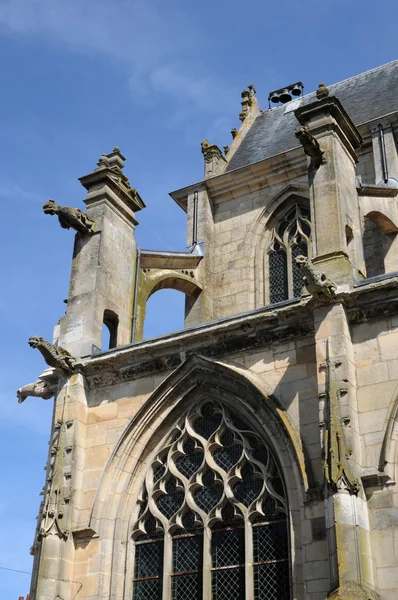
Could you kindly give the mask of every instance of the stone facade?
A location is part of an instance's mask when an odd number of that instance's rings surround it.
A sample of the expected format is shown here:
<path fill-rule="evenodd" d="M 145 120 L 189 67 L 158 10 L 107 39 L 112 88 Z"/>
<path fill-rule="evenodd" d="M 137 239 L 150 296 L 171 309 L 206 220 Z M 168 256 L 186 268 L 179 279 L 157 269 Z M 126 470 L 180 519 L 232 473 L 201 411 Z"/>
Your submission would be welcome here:
<path fill-rule="evenodd" d="M 210 551 L 220 525 L 229 521 L 222 511 L 232 505 L 236 521 L 230 531 L 245 530 L 242 570 L 245 591 L 235 592 L 239 598 L 313 600 L 337 599 L 392 600 L 398 597 L 398 253 L 396 244 L 398 179 L 397 130 L 398 104 L 367 119 L 345 110 L 342 83 L 335 91 L 304 97 L 286 115 L 294 127 L 306 127 L 323 156 L 315 162 L 293 134 L 281 152 L 250 162 L 249 157 L 261 113 L 251 85 L 242 95 L 242 125 L 224 159 L 216 146 L 204 145 L 205 180 L 170 194 L 187 214 L 187 252 L 137 251 L 134 236 L 137 211 L 145 206 L 123 172 L 124 160 L 118 148 L 101 158 L 94 172 L 80 179 L 87 191 L 87 218 L 96 223 L 94 232 L 76 234 L 67 312 L 56 328 L 54 345 L 73 356 L 71 371 L 49 367 L 36 383 L 56 394 L 45 488 L 32 551 L 35 555 L 31 600 L 141 600 L 148 598 L 172 598 L 209 598 L 218 593 L 217 566 Z M 240 498 L 244 467 L 216 467 L 216 450 L 228 445 L 216 434 L 199 434 L 196 425 L 206 402 L 211 404 L 224 414 L 223 426 L 246 451 L 240 458 L 265 484 L 250 505 Z M 186 330 L 147 341 L 141 341 L 148 296 L 166 286 L 186 293 Z M 193 533 L 183 519 L 194 510 L 199 524 L 196 533 L 204 544 L 201 566 L 188 572 L 202 581 L 202 592 L 176 592 L 174 544 Z M 263 523 L 260 496 L 274 502 L 288 527 L 286 555 L 258 562 L 251 538 Z M 306 252 L 319 277 L 334 284 L 333 293 L 322 298 L 313 286 L 301 290 L 295 251 Z M 140 541 L 158 543 L 165 536 L 162 571 L 137 578 Z M 198 491 L 206 488 L 204 465 L 215 475 L 214 486 L 225 492 L 208 510 L 201 512 Z M 179 458 L 188 455 L 185 443 L 192 438 L 205 459 L 189 476 L 178 473 Z M 398 62 L 365 75 L 370 102 L 380 70 L 398 71 Z M 172 501 L 178 491 L 183 500 L 167 514 L 159 508 L 161 496 Z M 263 444 L 272 457 L 273 471 L 252 453 Z M 284 565 L 272 588 L 258 574 Z M 101 325 L 108 326 L 112 348 L 101 349 Z M 156 485 L 154 469 L 158 467 L 170 473 Z M 348 81 L 364 94 L 363 75 Z M 283 258 L 278 272 L 269 258 L 272 252 Z M 280 106 L 264 116 L 275 119 L 288 109 Z M 289 215 L 293 213 L 296 241 L 291 245 Z M 276 302 L 273 288 L 279 285 L 287 298 Z M 156 522 L 156 535 L 147 528 L 146 513 Z M 177 492 L 167 487 L 173 478 L 177 480 Z M 140 581 L 151 581 L 152 596 Z M 280 477 L 280 488 L 266 479 Z"/>

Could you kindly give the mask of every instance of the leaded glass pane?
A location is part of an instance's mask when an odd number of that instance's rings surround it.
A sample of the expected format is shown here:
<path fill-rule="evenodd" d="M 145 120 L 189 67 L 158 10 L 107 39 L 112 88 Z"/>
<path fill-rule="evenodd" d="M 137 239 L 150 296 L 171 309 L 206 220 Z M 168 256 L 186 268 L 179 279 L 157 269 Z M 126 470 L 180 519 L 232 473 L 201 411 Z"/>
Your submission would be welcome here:
<path fill-rule="evenodd" d="M 198 569 L 201 563 L 203 540 L 202 536 L 196 535 L 195 536 L 181 537 L 173 540 L 173 572 L 184 572 Z"/>
<path fill-rule="evenodd" d="M 212 537 L 212 549 L 213 567 L 216 568 L 230 566 L 236 566 L 244 564 L 244 532 L 243 528 L 238 528 L 234 529 L 221 531 L 214 531 Z"/>
<path fill-rule="evenodd" d="M 234 569 L 228 569 L 216 571 L 213 571 L 212 576 L 212 600 L 245 600 L 244 568 L 238 568 Z"/>
<path fill-rule="evenodd" d="M 284 562 L 273 563 L 258 565 L 254 565 L 254 600 L 290 600 L 290 586 L 288 562 L 284 560 Z"/>
<path fill-rule="evenodd" d="M 162 541 L 137 544 L 136 549 L 135 579 L 139 579 L 154 576 L 159 576 L 162 570 L 163 550 L 163 539 Z"/>
<path fill-rule="evenodd" d="M 192 573 L 174 576 L 172 578 L 172 600 L 201 600 L 202 596 L 202 572 L 198 573 Z"/>
<path fill-rule="evenodd" d="M 194 536 L 186 536 L 178 537 L 173 540 L 173 565 L 172 588 L 172 600 L 200 600 L 202 597 L 202 571 L 203 535 L 196 535 Z"/>
<path fill-rule="evenodd" d="M 247 507 L 258 497 L 262 490 L 263 486 L 263 481 L 262 477 L 255 473 L 253 469 L 250 465 L 246 465 L 242 472 L 242 480 L 235 485 L 234 489 L 234 493 L 237 499 Z"/>
<path fill-rule="evenodd" d="M 220 482 L 215 483 L 213 471 L 207 471 L 202 480 L 203 482 L 203 487 L 200 488 L 195 492 L 194 497 L 196 504 L 203 510 L 207 512 L 217 505 L 221 498 L 223 494 L 223 489 L 220 484 Z"/>
<path fill-rule="evenodd" d="M 134 580 L 133 585 L 133 600 L 160 600 L 162 596 L 162 580 L 163 558 L 163 540 L 160 541 L 137 544 L 136 547 Z"/>
<path fill-rule="evenodd" d="M 195 441 L 190 438 L 184 443 L 183 450 L 185 454 L 179 457 L 176 461 L 176 465 L 178 469 L 185 477 L 189 479 L 198 469 L 203 461 L 203 448 L 197 448 Z"/>
<path fill-rule="evenodd" d="M 288 299 L 288 285 L 287 262 L 286 252 L 283 250 L 278 250 L 269 252 L 269 275 L 270 297 L 270 303 L 274 304 Z"/>
<path fill-rule="evenodd" d="M 212 434 L 217 430 L 220 424 L 222 419 L 222 415 L 215 412 L 215 408 L 213 404 L 209 403 L 202 408 L 202 415 L 195 420 L 194 425 L 194 430 L 200 435 L 206 439 L 209 439 Z"/>
<path fill-rule="evenodd" d="M 222 447 L 215 450 L 213 454 L 213 457 L 217 465 L 224 469 L 226 471 L 230 470 L 238 461 L 241 456 L 242 452 L 242 446 L 235 442 L 235 437 L 232 431 L 228 430 L 222 435 L 221 441 Z"/>
<path fill-rule="evenodd" d="M 159 509 L 167 518 L 171 518 L 183 504 L 184 496 L 183 491 L 179 491 L 176 489 L 177 483 L 175 478 L 171 478 L 166 485 L 166 494 L 163 494 L 156 499 L 156 503 Z"/>
<path fill-rule="evenodd" d="M 263 562 L 273 560 L 282 560 L 286 559 L 288 551 L 288 544 L 286 519 L 282 521 L 273 523 L 266 525 L 260 525 L 253 527 L 253 540 L 254 562 Z"/>
<path fill-rule="evenodd" d="M 153 579 L 138 581 L 133 582 L 133 600 L 160 600 L 162 597 L 162 578 L 158 579 Z"/>

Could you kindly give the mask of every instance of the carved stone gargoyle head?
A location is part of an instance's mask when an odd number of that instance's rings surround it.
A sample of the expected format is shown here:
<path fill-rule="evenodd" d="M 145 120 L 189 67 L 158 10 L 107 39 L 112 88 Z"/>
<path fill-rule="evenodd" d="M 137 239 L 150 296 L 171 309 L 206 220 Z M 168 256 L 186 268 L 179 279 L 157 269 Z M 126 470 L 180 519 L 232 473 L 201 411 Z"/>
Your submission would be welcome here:
<path fill-rule="evenodd" d="M 33 336 L 29 338 L 28 342 L 29 346 L 33 348 L 37 348 L 41 345 L 42 345 L 44 341 L 45 341 L 43 337 L 35 336 Z"/>
<path fill-rule="evenodd" d="M 43 206 L 43 210 L 45 214 L 56 215 L 60 207 L 59 206 L 55 201 L 50 199 Z"/>

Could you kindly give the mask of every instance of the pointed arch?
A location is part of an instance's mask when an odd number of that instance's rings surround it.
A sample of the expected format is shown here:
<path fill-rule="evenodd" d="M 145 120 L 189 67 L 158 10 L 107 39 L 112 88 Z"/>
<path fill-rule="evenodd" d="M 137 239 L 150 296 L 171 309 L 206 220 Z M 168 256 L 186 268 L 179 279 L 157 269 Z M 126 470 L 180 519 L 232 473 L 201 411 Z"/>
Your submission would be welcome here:
<path fill-rule="evenodd" d="M 204 398 L 215 398 L 241 419 L 245 419 L 253 430 L 271 446 L 285 480 L 287 499 L 291 510 L 293 547 L 300 548 L 300 529 L 299 510 L 302 506 L 305 492 L 308 488 L 308 480 L 300 438 L 277 400 L 264 388 L 264 384 L 255 376 L 243 368 L 199 356 L 191 356 L 157 388 L 125 428 L 109 460 L 96 496 L 89 525 L 100 537 L 108 555 L 112 546 L 113 563 L 109 581 L 102 580 L 103 591 L 99 598 L 106 597 L 111 591 L 111 596 L 121 600 L 131 597 L 131 577 L 124 578 L 124 572 L 132 572 L 133 566 L 130 559 L 132 524 L 137 517 L 136 504 L 147 470 L 163 441 L 179 418 L 196 402 Z"/>
<path fill-rule="evenodd" d="M 250 254 L 253 258 L 254 262 L 255 280 L 255 309 L 270 303 L 270 297 L 268 281 L 268 265 L 266 261 L 268 257 L 268 251 L 271 245 L 273 236 L 273 229 L 280 219 L 295 205 L 305 207 L 309 214 L 310 211 L 309 192 L 307 187 L 296 184 L 291 184 L 286 186 L 275 195 L 260 214 L 249 232 L 249 237 L 251 248 Z"/>
<path fill-rule="evenodd" d="M 386 474 L 391 481 L 398 481 L 398 386 L 394 391 L 392 399 L 387 413 L 387 417 L 384 430 L 385 431 L 380 453 L 379 466 L 379 471 Z"/>

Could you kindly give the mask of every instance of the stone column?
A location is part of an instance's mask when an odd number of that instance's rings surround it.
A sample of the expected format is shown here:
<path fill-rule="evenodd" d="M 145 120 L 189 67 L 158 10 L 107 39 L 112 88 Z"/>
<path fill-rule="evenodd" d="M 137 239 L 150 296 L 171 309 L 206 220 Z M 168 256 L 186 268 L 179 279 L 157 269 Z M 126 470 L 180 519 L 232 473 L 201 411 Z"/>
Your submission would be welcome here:
<path fill-rule="evenodd" d="M 356 376 L 350 331 L 344 306 L 340 303 L 318 306 L 314 310 L 318 387 L 320 403 L 319 417 L 324 475 L 325 517 L 329 551 L 329 557 L 332 591 L 328 598 L 350 600 L 354 598 L 367 600 L 379 597 L 371 590 L 374 586 L 367 501 L 364 491 L 359 482 L 362 471 L 361 446 L 358 422 L 356 388 Z"/>
<path fill-rule="evenodd" d="M 88 192 L 85 202 L 88 216 L 97 223 L 95 233 L 91 235 L 76 235 L 72 267 L 72 271 L 66 315 L 61 321 L 59 344 L 76 356 L 85 356 L 101 348 L 102 326 L 105 321 L 116 333 L 115 346 L 131 343 L 131 338 L 136 260 L 136 246 L 134 231 L 136 225 L 135 212 L 145 206 L 136 190 L 130 187 L 129 179 L 123 174 L 124 158 L 117 147 L 112 153 L 101 157 L 95 171 L 79 179 Z"/>
<path fill-rule="evenodd" d="M 318 101 L 303 106 L 296 110 L 295 115 L 302 126 L 303 137 L 298 130 L 297 135 L 304 147 L 305 152 L 312 158 L 309 162 L 309 181 L 313 234 L 313 261 L 327 276 L 338 284 L 350 284 L 355 277 L 364 272 L 359 206 L 355 181 L 355 165 L 357 161 L 356 150 L 360 145 L 362 140 L 355 126 L 337 98 L 329 95 L 326 86 L 320 87 L 317 93 Z"/>

